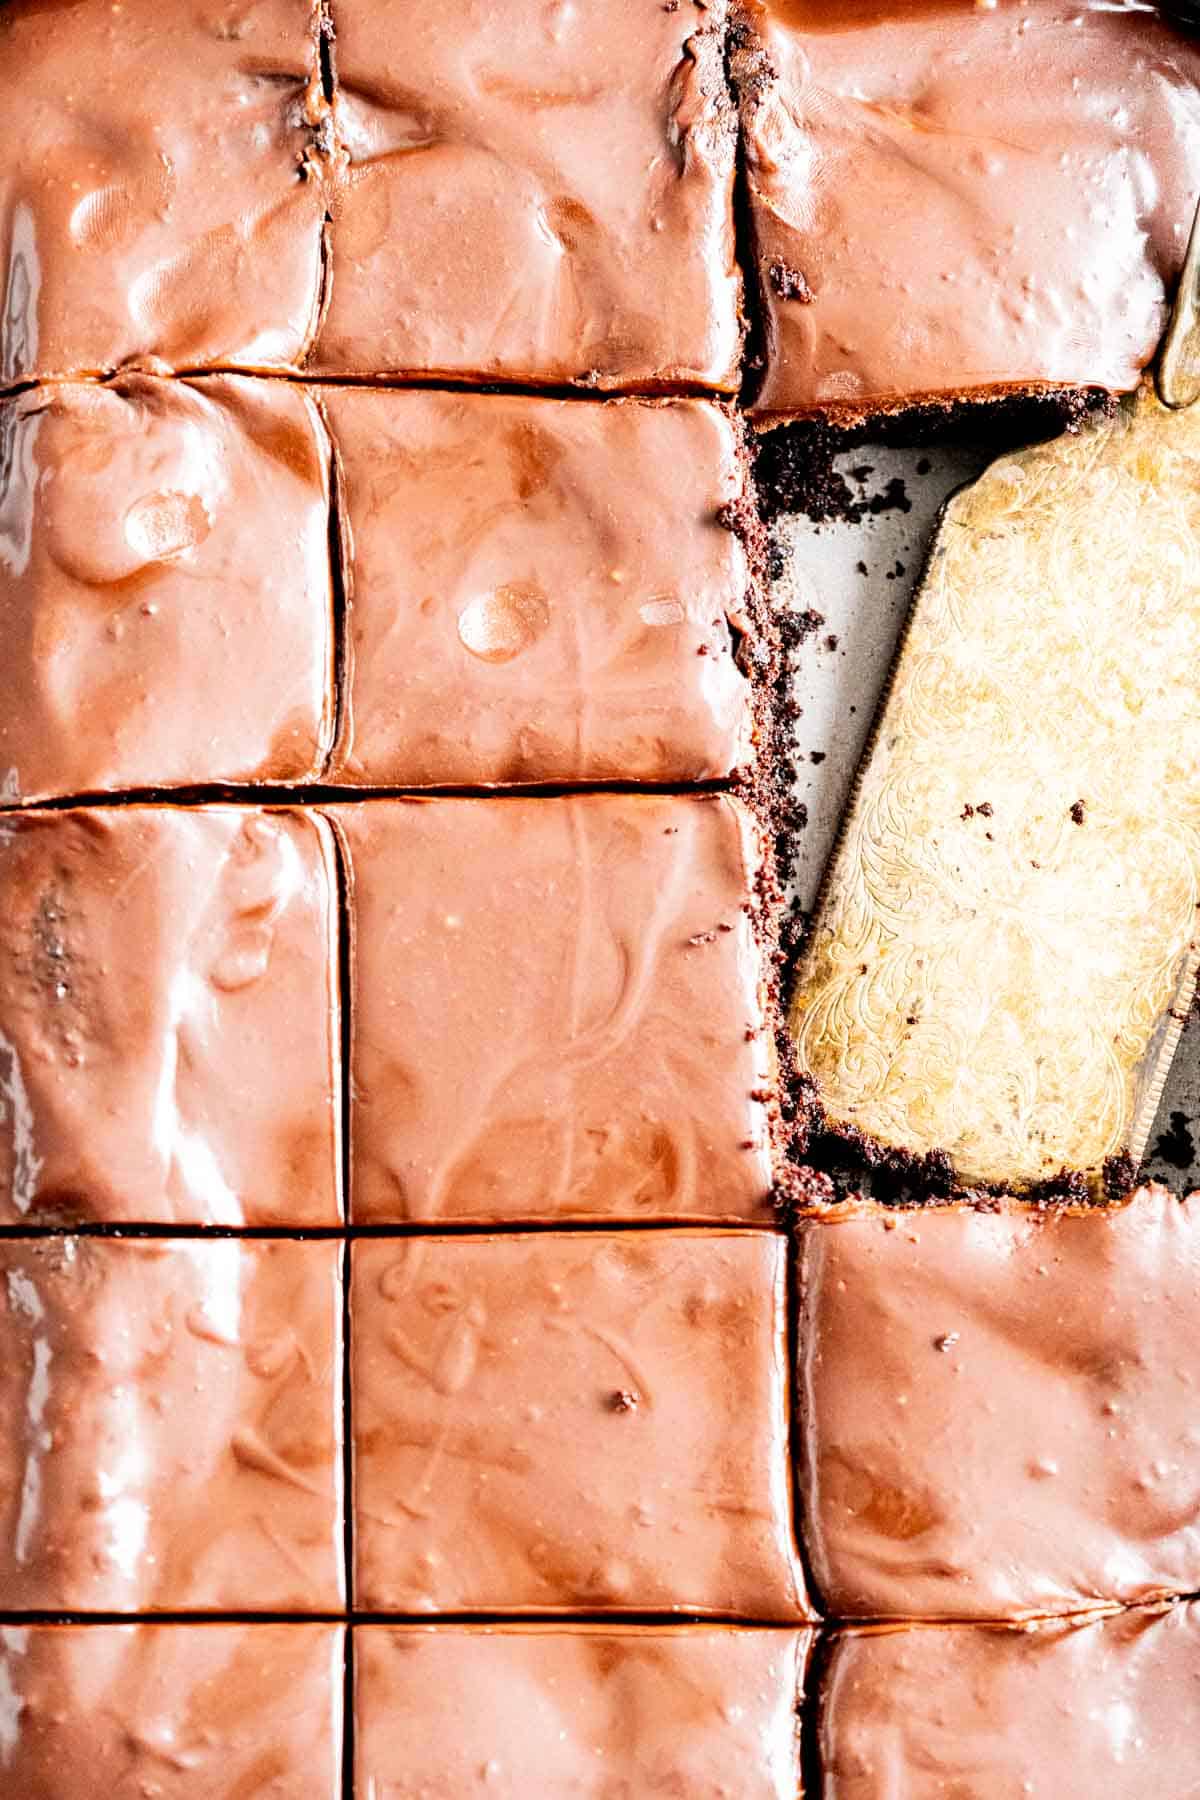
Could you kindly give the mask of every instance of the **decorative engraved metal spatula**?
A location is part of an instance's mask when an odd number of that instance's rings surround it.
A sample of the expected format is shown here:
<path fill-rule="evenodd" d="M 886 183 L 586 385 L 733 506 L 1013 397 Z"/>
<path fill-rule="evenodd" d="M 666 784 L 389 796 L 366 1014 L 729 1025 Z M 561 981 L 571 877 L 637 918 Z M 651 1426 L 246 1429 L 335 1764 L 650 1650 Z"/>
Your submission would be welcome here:
<path fill-rule="evenodd" d="M 1186 408 L 1200 399 L 1200 210 L 1199 206 L 1191 231 L 1185 262 L 1157 369 L 1156 382 L 1160 401 L 1173 410 Z M 1194 10 L 1200 25 L 1200 4 L 1199 0 Z"/>
<path fill-rule="evenodd" d="M 1022 1190 L 1075 1171 L 1095 1188 L 1125 1186 L 1144 1152 L 1200 964 L 1200 405 L 1200 228 L 1196 229 L 1158 368 L 1116 411 L 1050 443 L 1002 457 L 946 506 L 833 857 L 790 1007 L 800 1068 L 815 1078 L 830 1126 L 913 1156 L 943 1153 L 962 1182 Z"/>

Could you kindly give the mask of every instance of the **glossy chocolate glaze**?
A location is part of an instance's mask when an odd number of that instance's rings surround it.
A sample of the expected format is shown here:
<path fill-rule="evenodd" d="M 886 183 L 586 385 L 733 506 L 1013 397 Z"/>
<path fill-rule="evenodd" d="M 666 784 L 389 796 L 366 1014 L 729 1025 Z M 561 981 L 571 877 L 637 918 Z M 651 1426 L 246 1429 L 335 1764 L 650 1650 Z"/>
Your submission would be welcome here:
<path fill-rule="evenodd" d="M 1019 1618 L 1191 1592 L 1200 1587 L 1200 1356 L 1200 1194 L 1181 1203 L 1161 1187 L 1147 1187 L 1124 1206 L 1106 1211 L 1042 1212 L 1008 1202 L 995 1212 L 951 1208 L 889 1214 L 854 1207 L 804 1227 L 801 1246 L 801 1488 L 811 1567 L 827 1608 L 834 1616 Z"/>
<path fill-rule="evenodd" d="M 700 402 L 580 404 L 570 401 L 447 393 L 332 389 L 323 400 L 339 453 L 350 568 L 352 673 L 344 732 L 332 779 L 409 786 L 596 780 L 689 781 L 725 777 L 751 755 L 750 684 L 735 664 L 730 630 L 746 631 L 747 566 L 740 540 L 716 520 L 719 510 L 740 500 L 745 484 L 734 423 L 720 408 Z"/>
<path fill-rule="evenodd" d="M 681 1796 L 698 1800 L 796 1800 L 800 1779 L 797 1713 L 809 1632 L 688 1626 L 617 1629 L 584 1625 L 568 1628 L 362 1628 L 355 1633 L 356 1791 L 362 1795 L 420 1795 L 423 1800 L 463 1800 L 474 1793 L 491 1799 L 604 1800 Z"/>
<path fill-rule="evenodd" d="M 334 851 L 326 825 L 314 816 L 221 807 L 194 811 L 129 807 L 12 815 L 0 821 L 0 1224 L 70 1221 L 295 1226 L 336 1224 L 340 1216 Z"/>
<path fill-rule="evenodd" d="M 1189 1800 L 1199 1792 L 1195 1748 L 1200 1729 L 1200 1607 L 1184 1604 L 1164 1611 L 1137 1610 L 1099 1619 L 1013 1628 L 927 1627 L 872 1633 L 853 1630 L 837 1637 L 825 1674 L 820 1738 L 824 1800 L 1023 1800 L 1032 1795 L 1064 1800 L 1094 1800 L 1105 1793 L 1124 1800 Z"/>
<path fill-rule="evenodd" d="M 621 1232 L 359 1240 L 352 1245 L 354 1472 L 357 1603 L 368 1610 L 524 1612 L 676 1612 L 789 1622 L 807 1616 L 791 1529 L 786 1408 L 785 1240 L 767 1232 Z"/>
<path fill-rule="evenodd" d="M 130 376 L 110 386 L 75 384 L 39 388 L 0 405 L 0 628 L 6 651 L 0 666 L 0 791 L 8 801 L 224 781 L 286 782 L 313 779 L 323 766 L 332 735 L 332 582 L 328 551 L 329 447 L 316 408 L 298 387 L 230 377 L 183 383 Z"/>
<path fill-rule="evenodd" d="M 750 814 L 733 799 L 640 796 L 380 802 L 337 809 L 333 816 L 350 852 L 354 960 L 353 1211 L 356 1222 L 576 1219 L 592 1217 L 770 1220 L 771 1039 L 759 989 L 763 968 L 751 916 L 760 844 Z"/>
<path fill-rule="evenodd" d="M 136 1612 L 329 1612 L 342 1605 L 340 1246 L 327 1242 L 210 1240 L 144 1241 L 67 1237 L 0 1241 L 0 1591 L 5 1611 Z"/>
<path fill-rule="evenodd" d="M 0 1780 L 13 1800 L 87 1800 L 101 1792 L 111 1800 L 334 1800 L 339 1792 L 343 1661 L 342 1628 L 325 1625 L 109 1625 L 0 1627 Z"/>
<path fill-rule="evenodd" d="M 0 387 L 33 378 L 100 373 L 126 365 L 287 367 L 301 361 L 317 327 L 322 287 L 322 235 L 327 199 L 316 142 L 323 111 L 317 69 L 317 9 L 311 0 L 10 0 L 0 8 L 0 66 L 5 70 L 5 106 L 0 122 Z"/>
<path fill-rule="evenodd" d="M 1200 48 L 1141 6 L 1082 0 L 941 0 L 891 6 L 859 0 L 746 0 L 753 48 L 739 56 L 757 265 L 768 316 L 767 370 L 756 408 L 765 416 L 829 409 L 848 418 L 919 399 L 1063 384 L 1129 389 L 1154 352 L 1185 249 L 1200 185 Z"/>
<path fill-rule="evenodd" d="M 335 8 L 338 139 L 345 161 L 334 206 L 330 303 L 311 366 L 330 374 L 404 373 L 613 387 L 693 382 L 730 390 L 737 387 L 740 340 L 732 215 L 735 123 L 723 68 L 724 1 L 611 0 L 581 7 L 572 0 L 460 0 L 434 9 L 418 0 L 340 0 Z"/>

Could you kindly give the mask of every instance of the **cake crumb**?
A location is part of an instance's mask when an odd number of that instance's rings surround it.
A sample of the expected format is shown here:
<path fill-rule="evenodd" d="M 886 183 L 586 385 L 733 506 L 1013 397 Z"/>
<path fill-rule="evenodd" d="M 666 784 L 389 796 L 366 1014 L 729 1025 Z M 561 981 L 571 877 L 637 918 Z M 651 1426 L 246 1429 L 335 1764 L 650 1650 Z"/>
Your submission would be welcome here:
<path fill-rule="evenodd" d="M 781 261 L 770 263 L 768 274 L 772 288 L 780 298 L 807 305 L 813 303 L 816 297 L 803 272 Z"/>

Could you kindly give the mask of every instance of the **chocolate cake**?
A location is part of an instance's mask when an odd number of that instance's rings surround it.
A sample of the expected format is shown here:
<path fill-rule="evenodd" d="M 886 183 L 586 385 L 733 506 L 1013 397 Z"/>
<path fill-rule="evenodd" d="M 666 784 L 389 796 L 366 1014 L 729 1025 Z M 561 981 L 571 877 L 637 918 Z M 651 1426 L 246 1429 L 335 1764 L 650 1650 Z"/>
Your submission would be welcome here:
<path fill-rule="evenodd" d="M 1182 263 L 1200 181 L 1200 48 L 1135 0 L 784 0 L 741 0 L 734 46 L 743 118 L 753 266 L 765 313 L 765 373 L 753 407 L 763 422 L 817 412 L 850 424 L 869 413 L 1048 389 L 1131 389 L 1154 353 Z"/>
<path fill-rule="evenodd" d="M 107 1224 L 299 1228 L 337 1225 L 342 1213 L 336 874 L 331 830 L 315 812 L 146 806 L 26 811 L 0 821 L 0 1087 L 5 1105 L 0 1141 L 0 1225 Z"/>
<path fill-rule="evenodd" d="M 468 1614 L 653 1613 L 796 1622 L 809 1618 L 793 1534 L 787 1457 L 785 1247 L 770 1233 L 625 1232 L 605 1235 L 551 1233 L 359 1241 L 352 1246 L 355 1586 L 359 1604 L 370 1612 Z"/>
<path fill-rule="evenodd" d="M 340 1247 L 330 1242 L 10 1236 L 0 1242 L 0 1412 L 10 1453 L 0 1486 L 0 1581 L 7 1613 L 318 1613 L 339 1611 L 344 1593 L 342 1504 Z"/>
<path fill-rule="evenodd" d="M 341 1671 L 344 1652 L 343 1627 L 326 1624 L 143 1623 L 112 1625 L 25 1624 L 0 1627 L 0 1691 L 5 1695 L 3 1750 L 6 1784 L 24 1800 L 75 1800 L 102 1785 L 115 1794 L 190 1800 L 278 1793 L 295 1800 L 323 1800 L 339 1791 L 342 1746 Z"/>
<path fill-rule="evenodd" d="M 1009 1800 L 1030 1793 L 1182 1800 L 1194 1789 L 1200 1571 L 1196 1206 L 1135 1176 L 1196 973 L 1197 422 L 1149 372 L 1181 274 L 1200 180 L 1200 42 L 1146 0 L 453 0 L 0 0 L 0 1476 L 0 1792 L 17 1800 L 203 1800 Z M 836 512 L 838 433 L 959 427 L 965 411 L 1005 452 L 945 518 L 813 927 L 781 912 L 795 834 L 797 729 L 796 658 L 833 637 L 817 592 L 789 611 L 770 516 L 797 503 Z M 856 1162 L 901 1184 L 887 1199 L 845 1196 Z"/>
<path fill-rule="evenodd" d="M 12 0 L 0 8 L 0 60 L 21 72 L 6 116 L 0 214 L 0 385 L 137 366 L 309 370 L 326 375 L 435 377 L 621 389 L 737 389 L 741 350 L 740 275 L 734 254 L 735 111 L 724 73 L 726 5 L 609 0 L 600 8 L 458 0 L 451 21 L 412 0 L 343 0 L 327 12 L 312 0 L 122 1 L 120 11 L 78 0 L 59 6 Z"/>
<path fill-rule="evenodd" d="M 607 0 L 599 6 L 552 0 L 531 10 L 526 0 L 455 0 L 451 16 L 418 0 L 341 0 L 331 15 L 336 184 L 330 230 L 331 285 L 310 367 L 327 374 L 423 376 L 621 389 L 703 388 L 735 391 L 740 377 L 740 276 L 734 253 L 733 197 L 736 119 L 724 72 L 726 0 Z"/>
<path fill-rule="evenodd" d="M 117 4 L 8 0 L 0 9 L 0 63 L 9 77 L 0 163 L 0 386 L 105 373 L 121 368 L 275 370 L 300 366 L 311 347 L 323 308 L 330 133 L 321 76 L 320 17 L 315 0 L 117 0 Z"/>
<path fill-rule="evenodd" d="M 1145 1188 L 1121 1207 L 1095 1213 L 1059 1208 L 1046 1213 L 1009 1202 L 993 1212 L 944 1206 L 899 1213 L 851 1205 L 801 1229 L 799 1378 L 801 1496 L 814 1581 L 828 1611 L 839 1618 L 1023 1618 L 1186 1595 L 1200 1589 L 1193 1342 L 1200 1291 L 1200 1195 L 1181 1202 L 1162 1188 Z"/>
<path fill-rule="evenodd" d="M 585 405 L 545 398 L 337 387 L 325 391 L 324 408 L 337 449 L 348 610 L 348 672 L 341 738 L 329 774 L 338 783 L 408 787 L 605 782 L 681 783 L 724 779 L 752 763 L 756 737 L 764 735 L 771 651 L 767 632 L 757 632 L 750 597 L 757 571 L 725 517 L 748 504 L 748 477 L 739 425 L 723 408 L 693 400 Z M 742 656 L 751 639 L 762 656 Z"/>
<path fill-rule="evenodd" d="M 735 1793 L 745 1800 L 795 1800 L 799 1783 L 797 1712 L 809 1634 L 804 1630 L 712 1629 L 703 1626 L 364 1627 L 357 1635 L 356 1732 L 367 1793 L 418 1793 L 447 1800 L 477 1788 L 511 1796 L 540 1792 L 585 1795 L 683 1793 L 698 1800 L 718 1800 Z"/>
<path fill-rule="evenodd" d="M 915 1627 L 890 1631 L 849 1630 L 835 1635 L 821 1676 L 820 1749 L 825 1791 L 834 1800 L 880 1800 L 880 1796 L 987 1795 L 1002 1800 L 1049 1790 L 1062 1800 L 1092 1800 L 1102 1790 L 1135 1800 L 1195 1791 L 1194 1745 L 1200 1725 L 1200 1690 L 1195 1676 L 1200 1649 L 1200 1607 L 1186 1604 L 1021 1627 Z"/>
<path fill-rule="evenodd" d="M 0 617 L 6 652 L 0 667 L 0 783 L 7 801 L 223 782 L 310 782 L 324 771 L 333 730 L 333 596 L 328 551 L 330 449 L 316 408 L 300 387 L 221 376 L 192 383 L 126 375 L 111 384 L 63 383 L 31 389 L 0 405 Z"/>
<path fill-rule="evenodd" d="M 771 1222 L 774 1142 L 779 1136 L 773 1077 L 772 1013 L 762 957 L 766 928 L 755 889 L 763 852 L 753 817 L 740 801 L 724 796 L 584 796 L 382 801 L 340 807 L 332 816 L 346 846 L 353 970 L 351 1059 L 352 1215 L 356 1223 L 555 1222 L 592 1218 Z"/>
<path fill-rule="evenodd" d="M 108 383 L 59 382 L 0 400 L 1 522 L 14 547 L 0 570 L 0 617 L 11 652 L 0 672 L 0 785 L 10 801 L 218 784 L 476 787 L 564 782 L 693 783 L 745 776 L 770 732 L 770 689 L 777 662 L 776 633 L 763 602 L 763 575 L 743 428 L 727 408 L 699 400 L 618 400 L 586 407 L 556 399 L 198 377 L 184 382 L 126 374 Z M 225 678 L 231 653 L 245 666 L 238 684 Z"/>

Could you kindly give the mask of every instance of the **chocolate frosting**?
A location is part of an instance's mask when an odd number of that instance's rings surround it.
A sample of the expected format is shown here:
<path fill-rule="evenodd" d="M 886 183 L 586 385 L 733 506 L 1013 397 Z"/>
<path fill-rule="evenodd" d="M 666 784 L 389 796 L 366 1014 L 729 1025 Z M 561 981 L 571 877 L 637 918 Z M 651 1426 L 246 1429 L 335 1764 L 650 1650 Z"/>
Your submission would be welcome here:
<path fill-rule="evenodd" d="M 230 377 L 183 384 L 133 376 L 109 386 L 63 385 L 33 390 L 0 407 L 0 627 L 6 651 L 0 667 L 0 787 L 8 800 L 222 781 L 311 780 L 322 768 L 332 734 L 332 581 L 328 555 L 329 447 L 316 409 L 299 387 Z"/>
<path fill-rule="evenodd" d="M 0 1627 L 0 1780 L 14 1800 L 90 1800 L 101 1791 L 112 1800 L 332 1800 L 339 1790 L 343 1646 L 341 1628 L 325 1625 L 111 1625 Z"/>
<path fill-rule="evenodd" d="M 740 341 L 732 204 L 736 126 L 723 69 L 724 1 L 607 0 L 603 7 L 558 0 L 531 9 L 526 0 L 461 0 L 437 9 L 417 0 L 339 0 L 334 10 L 337 87 L 334 118 L 344 163 L 334 204 L 330 303 L 311 366 L 327 374 L 417 374 L 626 387 L 686 382 L 736 389 Z"/>
<path fill-rule="evenodd" d="M 342 1604 L 340 1247 L 332 1243 L 219 1240 L 142 1241 L 65 1237 L 0 1241 L 0 1589 L 5 1609 L 17 1612 L 333 1611 Z"/>
<path fill-rule="evenodd" d="M 322 291 L 322 238 L 327 196 L 314 141 L 323 110 L 318 77 L 317 8 L 310 0 L 33 0 L 11 0 L 0 8 L 0 64 L 7 76 L 0 139 L 0 387 L 33 378 L 102 373 L 130 363 L 188 368 L 231 364 L 270 370 L 301 360 L 317 327 Z"/>
<path fill-rule="evenodd" d="M 1097 0 L 920 1 L 917 5 L 861 0 L 747 0 L 751 46 L 739 56 L 757 269 L 768 314 L 767 370 L 756 408 L 764 416 L 829 409 L 849 418 L 914 399 L 1063 384 L 1129 389 L 1153 353 L 1165 320 L 1165 301 L 1180 270 L 1200 186 L 1200 48 L 1139 5 Z"/>
<path fill-rule="evenodd" d="M 516 0 L 457 0 L 453 22 L 413 0 L 338 0 L 332 106 L 318 64 L 319 9 L 308 0 L 124 0 L 120 7 L 12 0 L 0 10 L 0 61 L 12 71 L 0 147 L 0 387 L 32 378 L 100 373 L 124 366 L 304 368 L 328 374 L 411 374 L 624 387 L 687 383 L 733 391 L 739 383 L 740 313 L 732 211 L 736 122 L 723 67 L 725 0 L 613 0 L 601 8 L 556 3 L 534 14 Z"/>
<path fill-rule="evenodd" d="M 621 1232 L 356 1240 L 352 1249 L 354 1476 L 357 1605 L 410 1612 L 676 1612 L 789 1622 L 808 1616 L 791 1528 L 786 1406 L 785 1239 L 766 1232 Z"/>
<path fill-rule="evenodd" d="M 749 683 L 734 661 L 732 635 L 746 630 L 747 563 L 738 537 L 717 523 L 719 509 L 742 499 L 744 480 L 734 423 L 721 409 L 699 402 L 583 404 L 571 401 L 448 393 L 330 389 L 324 403 L 339 453 L 349 575 L 352 676 L 334 780 L 413 786 L 591 780 L 691 781 L 726 776 L 749 757 L 752 734 Z"/>
<path fill-rule="evenodd" d="M 335 1224 L 340 1216 L 334 853 L 327 826 L 315 816 L 225 808 L 121 808 L 22 814 L 0 821 L 0 1224 L 75 1221 L 294 1226 Z"/>
<path fill-rule="evenodd" d="M 1097 1620 L 1003 1628 L 935 1627 L 838 1635 L 825 1673 L 820 1736 L 824 1800 L 1026 1800 L 1029 1795 L 1053 1795 L 1055 1800 L 1092 1800 L 1105 1793 L 1127 1800 L 1181 1800 L 1197 1792 L 1195 1747 L 1200 1734 L 1200 1606 L 1180 1605 L 1163 1612 L 1137 1610 Z"/>
<path fill-rule="evenodd" d="M 1105 1211 L 1044 1213 L 1010 1203 L 987 1213 L 959 1207 L 890 1214 L 855 1207 L 805 1226 L 801 1244 L 801 1494 L 812 1569 L 825 1605 L 834 1616 L 1023 1618 L 1200 1589 L 1200 1446 L 1195 1345 L 1200 1326 L 1200 1194 L 1180 1203 L 1162 1187 L 1147 1187 L 1124 1206 Z"/>
<path fill-rule="evenodd" d="M 339 808 L 333 815 L 350 853 L 354 967 L 353 1130 L 354 1218 L 359 1222 L 621 1218 L 770 1219 L 771 1051 L 752 908 L 759 836 L 748 811 L 731 798 L 641 796 L 382 801 Z"/>
<path fill-rule="evenodd" d="M 797 1710 L 808 1632 L 694 1627 L 612 1629 L 585 1625 L 569 1628 L 362 1628 L 355 1633 L 355 1741 L 359 1793 L 455 1800 L 478 1793 L 495 1800 L 527 1800 L 534 1795 L 590 1800 L 677 1795 L 698 1800 L 796 1800 L 800 1782 Z"/>

